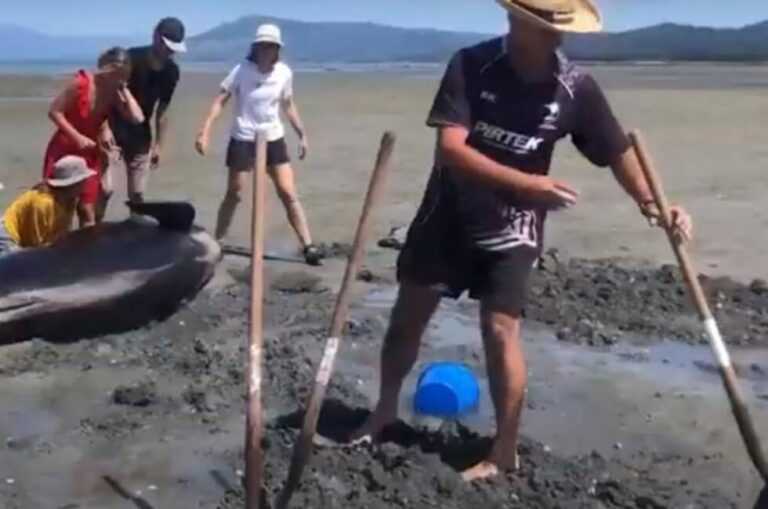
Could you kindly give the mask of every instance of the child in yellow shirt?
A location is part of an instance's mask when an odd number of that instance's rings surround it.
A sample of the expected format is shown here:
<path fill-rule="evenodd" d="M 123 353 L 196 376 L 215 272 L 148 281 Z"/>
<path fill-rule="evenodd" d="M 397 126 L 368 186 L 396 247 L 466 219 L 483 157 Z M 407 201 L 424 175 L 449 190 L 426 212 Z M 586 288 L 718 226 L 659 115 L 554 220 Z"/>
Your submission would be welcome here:
<path fill-rule="evenodd" d="M 83 182 L 95 174 L 87 165 L 83 158 L 75 156 L 65 156 L 56 163 L 50 177 L 33 188 L 19 196 L 6 210 L 0 221 L 0 254 L 20 248 L 30 248 L 48 246 L 68 233 L 70 229 L 79 195 Z"/>

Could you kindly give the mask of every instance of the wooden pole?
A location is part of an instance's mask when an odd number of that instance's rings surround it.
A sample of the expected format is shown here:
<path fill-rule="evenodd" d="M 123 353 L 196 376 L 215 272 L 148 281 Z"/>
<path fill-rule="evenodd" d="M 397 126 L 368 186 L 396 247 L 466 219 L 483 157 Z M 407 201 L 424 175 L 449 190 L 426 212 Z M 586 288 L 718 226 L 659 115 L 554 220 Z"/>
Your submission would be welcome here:
<path fill-rule="evenodd" d="M 351 296 L 350 290 L 364 257 L 371 214 L 381 195 L 389 168 L 396 138 L 393 133 L 387 132 L 383 136 L 354 240 L 353 252 L 348 262 L 336 304 L 328 337 L 321 363 L 318 368 L 313 392 L 309 400 L 300 436 L 294 448 L 288 478 L 276 504 L 277 509 L 287 508 L 293 493 L 298 488 L 302 473 L 311 456 L 313 441 L 322 404 L 333 369 L 340 342 L 344 329 Z"/>
<path fill-rule="evenodd" d="M 263 342 L 263 269 L 265 210 L 266 146 L 265 136 L 259 135 L 257 140 L 256 159 L 253 181 L 253 197 L 251 251 L 254 255 L 251 259 L 251 290 L 249 332 L 249 352 L 247 377 L 248 393 L 245 452 L 246 470 L 246 509 L 259 509 L 260 505 L 263 479 L 263 452 L 261 446 L 263 423 L 261 394 Z"/>
<path fill-rule="evenodd" d="M 640 133 L 636 131 L 629 134 L 642 169 L 649 184 L 662 217 L 662 223 L 686 281 L 691 297 L 710 340 L 711 345 L 720 369 L 721 377 L 731 404 L 732 409 L 751 460 L 763 479 L 768 483 L 768 464 L 758 435 L 741 389 L 728 352 L 717 323 L 710 309 L 692 260 L 685 246 L 675 235 L 669 204 L 663 189 L 662 183 Z"/>

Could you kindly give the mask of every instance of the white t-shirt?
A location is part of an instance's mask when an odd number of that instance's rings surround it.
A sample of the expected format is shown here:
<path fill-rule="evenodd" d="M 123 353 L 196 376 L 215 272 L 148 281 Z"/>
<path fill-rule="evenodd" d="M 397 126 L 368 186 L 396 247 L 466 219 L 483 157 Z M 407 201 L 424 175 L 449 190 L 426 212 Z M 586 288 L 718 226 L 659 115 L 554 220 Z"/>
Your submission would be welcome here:
<path fill-rule="evenodd" d="M 259 71 L 257 65 L 247 60 L 235 67 L 221 84 L 221 89 L 232 94 L 235 98 L 235 113 L 231 133 L 232 138 L 241 141 L 254 141 L 257 132 L 265 131 L 268 142 L 276 141 L 285 136 L 285 131 L 280 116 L 280 102 L 293 96 L 293 74 L 290 68 L 282 62 L 278 62 L 270 73 L 265 74 Z"/>

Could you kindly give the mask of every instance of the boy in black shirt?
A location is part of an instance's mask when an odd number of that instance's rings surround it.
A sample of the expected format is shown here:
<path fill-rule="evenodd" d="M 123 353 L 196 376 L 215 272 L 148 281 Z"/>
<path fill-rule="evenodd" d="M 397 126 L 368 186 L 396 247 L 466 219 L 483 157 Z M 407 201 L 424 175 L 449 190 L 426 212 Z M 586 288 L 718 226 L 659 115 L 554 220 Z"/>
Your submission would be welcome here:
<path fill-rule="evenodd" d="M 426 123 L 438 130 L 436 159 L 425 195 L 398 261 L 399 292 L 382 351 L 380 399 L 374 412 L 353 438 L 374 437 L 396 419 L 399 395 L 404 379 L 415 363 L 422 334 L 442 297 L 457 298 L 465 291 L 481 304 L 480 319 L 492 398 L 496 411 L 497 435 L 489 457 L 462 475 L 468 481 L 495 476 L 503 468 L 518 468 L 517 439 L 527 371 L 519 335 L 529 276 L 541 251 L 547 212 L 575 205 L 579 194 L 568 184 L 547 175 L 556 141 L 568 136 L 584 156 L 596 166 L 611 166 L 614 176 L 650 220 L 658 220 L 659 213 L 628 140 L 595 80 L 566 59 L 559 49 L 563 32 L 593 32 L 601 29 L 601 15 L 591 0 L 496 0 L 509 12 L 510 34 L 460 51 L 451 60 Z M 679 235 L 689 238 L 692 230 L 690 217 L 682 208 L 672 208 Z"/>
<path fill-rule="evenodd" d="M 120 119 L 117 115 L 113 115 L 110 122 L 116 144 L 120 148 L 128 176 L 128 199 L 133 202 L 141 202 L 146 188 L 150 169 L 155 169 L 159 166 L 168 125 L 168 110 L 180 77 L 179 67 L 172 57 L 175 53 L 186 52 L 184 24 L 176 18 L 165 18 L 159 22 L 155 29 L 151 46 L 131 48 L 129 52 L 132 66 L 132 71 L 128 86 L 144 112 L 145 123 L 137 125 L 131 125 Z M 155 117 L 154 141 L 151 125 L 153 113 Z"/>

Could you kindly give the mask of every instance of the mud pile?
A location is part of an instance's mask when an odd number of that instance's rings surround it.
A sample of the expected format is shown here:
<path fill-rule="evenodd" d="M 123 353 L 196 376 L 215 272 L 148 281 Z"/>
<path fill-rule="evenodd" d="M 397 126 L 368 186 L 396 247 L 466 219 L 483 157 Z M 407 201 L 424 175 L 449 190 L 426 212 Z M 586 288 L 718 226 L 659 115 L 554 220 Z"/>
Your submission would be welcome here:
<path fill-rule="evenodd" d="M 692 344 L 707 342 L 695 311 L 690 302 L 682 275 L 676 266 L 632 266 L 616 260 L 591 260 L 578 259 L 562 260 L 555 251 L 550 251 L 543 259 L 533 277 L 527 317 L 554 327 L 561 340 L 600 346 L 610 345 L 623 340 L 642 341 L 675 340 Z M 712 278 L 701 274 L 700 280 L 726 340 L 728 344 L 739 346 L 768 346 L 768 286 L 764 281 L 756 280 L 746 286 L 727 278 Z"/>
<path fill-rule="evenodd" d="M 301 490 L 294 498 L 292 507 L 317 508 L 449 508 L 462 509 L 470 507 L 504 508 L 511 507 L 540 508 L 719 508 L 738 507 L 713 489 L 694 488 L 684 478 L 656 480 L 651 472 L 634 471 L 618 463 L 609 461 L 596 453 L 580 458 L 567 460 L 551 454 L 540 444 L 525 439 L 521 445 L 521 470 L 491 481 L 469 485 L 461 481 L 454 469 L 468 466 L 469 461 L 478 459 L 489 444 L 460 427 L 452 427 L 436 433 L 421 432 L 404 426 L 389 435 L 390 442 L 365 448 L 319 450 L 313 458 L 312 467 L 307 469 Z M 270 456 L 268 467 L 266 496 L 273 501 L 286 475 L 293 435 L 284 428 L 271 427 L 266 438 Z M 219 505 L 220 509 L 244 508 L 242 489 L 230 491 Z"/>
<path fill-rule="evenodd" d="M 687 466 L 701 458 L 680 457 L 660 474 L 653 465 L 669 459 L 639 458 L 631 467 L 593 453 L 577 458 L 561 458 L 542 445 L 525 439 L 521 447 L 522 469 L 489 483 L 463 484 L 456 471 L 481 458 L 489 441 L 453 424 L 432 432 L 414 429 L 402 423 L 389 430 L 383 444 L 358 448 L 330 447 L 317 450 L 293 506 L 308 508 L 465 508 L 469 507 L 590 508 L 721 508 L 739 507 L 714 486 L 699 485 L 687 479 Z M 18 374 L 62 369 L 86 371 L 118 366 L 149 373 L 146 380 L 132 386 L 115 383 L 101 407 L 82 417 L 79 430 L 66 436 L 69 444 L 93 441 L 131 441 L 136 434 L 179 418 L 192 423 L 201 435 L 217 436 L 242 419 L 245 399 L 244 375 L 249 293 L 244 272 L 231 269 L 236 281 L 222 288 L 208 289 L 171 319 L 131 333 L 61 345 L 36 342 L 5 356 L 0 363 L 0 377 L 11 379 Z M 286 477 L 289 457 L 301 419 L 300 408 L 307 397 L 324 340 L 335 295 L 312 275 L 298 273 L 276 278 L 266 295 L 264 405 L 267 427 L 263 442 L 267 458 L 265 497 L 273 501 Z M 668 269 L 628 269 L 609 262 L 572 261 L 537 273 L 529 316 L 560 328 L 577 326 L 583 320 L 601 321 L 608 327 L 640 333 L 677 334 L 692 341 L 696 334 L 669 318 L 686 311 L 676 275 Z M 330 439 L 338 439 L 365 419 L 367 400 L 358 390 L 360 380 L 334 376 L 319 428 Z M 721 317 L 734 317 L 733 323 L 758 325 L 764 294 L 719 282 L 710 282 L 709 288 L 725 294 Z M 353 309 L 346 344 L 378 349 L 388 310 Z M 198 507 L 243 508 L 242 489 L 232 485 L 218 503 Z M 19 450 L 30 461 L 46 461 L 45 444 L 38 443 Z M 241 448 L 229 448 L 223 459 L 234 471 L 243 469 Z M 0 489 L 0 507 L 23 507 L 19 495 Z"/>

